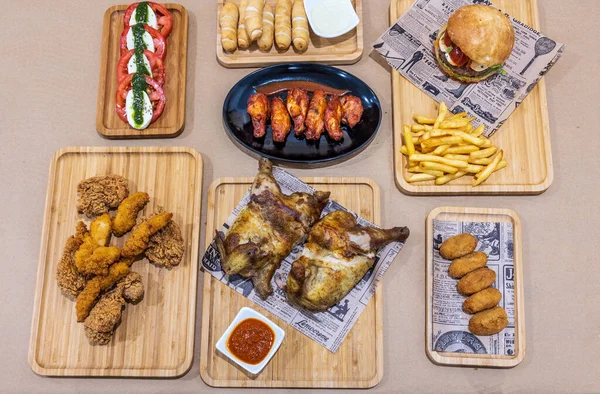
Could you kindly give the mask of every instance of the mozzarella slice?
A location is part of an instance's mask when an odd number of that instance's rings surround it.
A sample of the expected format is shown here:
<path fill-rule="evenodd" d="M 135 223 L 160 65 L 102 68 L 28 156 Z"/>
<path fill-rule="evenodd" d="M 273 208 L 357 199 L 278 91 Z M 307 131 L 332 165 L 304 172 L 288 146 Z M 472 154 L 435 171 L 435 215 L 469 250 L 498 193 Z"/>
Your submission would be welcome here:
<path fill-rule="evenodd" d="M 130 90 L 126 97 L 126 106 L 125 106 L 128 123 L 135 129 L 143 129 L 147 128 L 151 121 L 153 114 L 152 105 L 150 99 L 148 95 L 145 91 L 142 92 L 143 98 L 143 107 L 142 112 L 143 120 L 142 124 L 136 124 L 134 120 L 133 95 L 133 90 Z"/>
<path fill-rule="evenodd" d="M 148 19 L 144 23 L 156 29 L 158 29 L 158 27 L 156 15 L 152 9 L 149 5 L 147 5 L 148 9 L 147 13 Z M 137 24 L 136 17 L 137 11 L 137 7 L 135 8 L 130 18 L 129 25 L 131 26 Z"/>
<path fill-rule="evenodd" d="M 128 72 L 129 74 L 137 72 L 136 58 L 136 54 L 134 53 L 128 62 L 127 66 Z M 146 68 L 149 72 L 153 72 L 151 70 L 151 66 L 145 54 L 142 54 L 143 62 Z"/>
<path fill-rule="evenodd" d="M 142 35 L 142 39 L 146 47 L 145 49 L 147 49 L 151 51 L 151 52 L 155 52 L 155 48 L 152 37 L 147 31 L 144 31 Z M 127 34 L 126 39 L 127 45 L 127 49 L 134 49 L 134 41 L 133 32 L 131 28 L 130 28 Z"/>

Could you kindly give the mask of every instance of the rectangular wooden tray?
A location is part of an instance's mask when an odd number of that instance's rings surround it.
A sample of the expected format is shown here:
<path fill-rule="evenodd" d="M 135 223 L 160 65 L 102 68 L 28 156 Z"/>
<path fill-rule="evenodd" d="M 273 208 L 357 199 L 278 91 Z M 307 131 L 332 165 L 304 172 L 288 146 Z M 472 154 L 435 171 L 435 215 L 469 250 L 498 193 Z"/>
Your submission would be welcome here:
<path fill-rule="evenodd" d="M 383 343 L 382 286 L 378 286 L 373 297 L 342 344 L 337 353 L 333 353 L 289 326 L 205 272 L 204 279 L 200 366 L 200 374 L 206 384 L 216 387 L 301 387 L 324 388 L 369 388 L 378 384 L 383 374 Z M 252 379 L 218 353 L 215 348 L 216 343 L 238 312 L 244 305 L 256 309 L 284 329 L 286 336 L 281 347 L 272 360 L 256 378 Z M 380 193 L 378 185 L 368 178 L 302 178 L 305 182 L 317 189 L 331 191 L 331 198 L 368 220 L 377 224 L 380 220 Z M 210 244 L 216 229 L 222 225 L 253 182 L 253 178 L 222 178 L 214 181 L 209 191 L 206 233 L 206 245 Z"/>
<path fill-rule="evenodd" d="M 439 207 L 430 212 L 426 221 L 426 238 L 425 242 L 426 254 L 426 301 L 425 348 L 427 356 L 435 363 L 442 365 L 509 368 L 517 365 L 524 359 L 526 351 L 526 343 L 524 311 L 523 269 L 522 250 L 522 238 L 520 218 L 513 210 L 507 209 L 485 208 Z M 512 222 L 513 226 L 514 248 L 514 281 L 515 333 L 515 354 L 511 356 L 505 355 L 494 355 L 439 352 L 432 350 L 432 300 L 433 274 L 432 270 L 433 262 L 433 223 L 434 219 L 450 221 L 497 222 Z"/>
<path fill-rule="evenodd" d="M 36 287 L 28 361 L 33 371 L 40 375 L 53 376 L 177 377 L 185 374 L 192 365 L 194 341 L 203 162 L 201 156 L 191 148 L 81 147 L 60 149 L 53 157 L 50 167 Z M 83 215 L 79 216 L 76 209 L 78 183 L 89 176 L 117 174 L 128 178 L 130 192 L 145 191 L 150 195 L 150 202 L 139 216 L 149 215 L 159 204 L 174 214 L 174 220 L 180 225 L 186 245 L 186 251 L 179 266 L 169 270 L 149 264 L 146 259 L 134 263 L 131 269 L 141 274 L 145 292 L 143 300 L 138 305 L 128 305 L 112 340 L 107 346 L 91 346 L 86 338 L 83 325 L 76 322 L 75 304 L 62 295 L 55 278 L 56 268 L 66 241 Z M 111 244 L 121 247 L 125 238 L 113 239 Z"/>
<path fill-rule="evenodd" d="M 404 124 L 412 124 L 412 114 L 432 115 L 437 114 L 438 103 L 414 86 L 397 71 L 392 69 L 393 120 L 394 130 L 394 164 L 396 185 L 403 193 L 414 195 L 511 195 L 540 194 L 549 188 L 554 178 L 551 149 L 550 131 L 548 118 L 545 83 L 543 78 L 506 122 L 492 137 L 493 144 L 504 150 L 504 156 L 508 163 L 508 167 L 491 175 L 484 183 L 476 187 L 471 187 L 472 177 L 465 177 L 444 185 L 437 186 L 432 182 L 407 183 L 408 174 L 406 166 L 406 158 L 399 152 L 402 145 L 402 128 Z M 535 29 L 539 29 L 539 20 L 537 0 L 494 0 L 494 5 Z M 413 0 L 391 0 L 390 19 L 392 24 L 412 5 Z"/>
<path fill-rule="evenodd" d="M 307 51 L 301 54 L 294 51 L 293 46 L 281 53 L 274 44 L 270 52 L 263 52 L 259 50 L 256 43 L 251 44 L 250 48 L 229 53 L 223 50 L 221 43 L 221 38 L 219 22 L 219 17 L 225 0 L 218 0 L 217 13 L 217 20 L 216 49 L 217 59 L 221 65 L 228 68 L 259 67 L 280 63 L 313 62 L 333 65 L 354 64 L 363 56 L 363 25 L 362 0 L 351 0 L 360 19 L 359 25 L 355 29 L 340 37 L 329 39 L 319 37 L 310 30 L 310 43 Z M 277 0 L 266 0 L 274 8 Z"/>
<path fill-rule="evenodd" d="M 164 110 L 160 117 L 146 129 L 142 130 L 133 129 L 119 118 L 115 110 L 115 100 L 117 84 L 116 77 L 116 67 L 120 57 L 120 37 L 123 30 L 123 14 L 128 5 L 115 5 L 107 9 L 104 16 L 101 49 L 99 82 L 96 119 L 96 129 L 103 137 L 113 139 L 168 138 L 176 137 L 183 131 L 185 122 L 186 90 L 188 27 L 188 14 L 186 9 L 178 4 L 164 4 L 171 14 L 173 19 L 173 28 L 166 42 L 166 56 L 164 60 L 165 70 L 165 83 L 163 87 L 166 98 L 166 102 Z"/>

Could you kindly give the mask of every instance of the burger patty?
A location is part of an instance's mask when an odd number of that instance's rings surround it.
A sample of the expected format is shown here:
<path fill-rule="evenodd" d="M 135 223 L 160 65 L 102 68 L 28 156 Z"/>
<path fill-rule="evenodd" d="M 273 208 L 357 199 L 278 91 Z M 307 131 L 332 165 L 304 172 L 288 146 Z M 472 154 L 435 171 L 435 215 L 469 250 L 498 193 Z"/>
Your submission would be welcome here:
<path fill-rule="evenodd" d="M 454 73 L 462 76 L 469 77 L 473 78 L 473 77 L 477 78 L 482 77 L 497 70 L 495 67 L 491 67 L 485 70 L 481 71 L 476 71 L 468 67 L 458 67 L 451 64 L 449 62 L 444 51 L 438 46 L 439 58 L 444 64 L 449 69 Z"/>

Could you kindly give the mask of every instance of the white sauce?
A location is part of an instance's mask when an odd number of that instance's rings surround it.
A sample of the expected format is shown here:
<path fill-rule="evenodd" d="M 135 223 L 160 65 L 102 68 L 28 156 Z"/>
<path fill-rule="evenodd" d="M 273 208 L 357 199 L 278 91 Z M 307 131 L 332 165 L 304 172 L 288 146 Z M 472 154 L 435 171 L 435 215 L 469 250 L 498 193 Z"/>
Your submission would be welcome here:
<path fill-rule="evenodd" d="M 324 0 L 314 5 L 310 13 L 310 23 L 316 33 L 325 37 L 336 37 L 344 34 L 354 27 L 357 17 L 355 12 L 348 0 Z"/>

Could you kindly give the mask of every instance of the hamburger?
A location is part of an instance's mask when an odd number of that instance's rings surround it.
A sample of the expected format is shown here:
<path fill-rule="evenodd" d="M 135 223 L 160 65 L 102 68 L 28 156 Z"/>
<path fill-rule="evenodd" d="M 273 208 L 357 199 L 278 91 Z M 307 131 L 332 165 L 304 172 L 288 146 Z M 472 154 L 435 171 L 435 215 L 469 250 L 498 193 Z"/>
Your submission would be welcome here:
<path fill-rule="evenodd" d="M 461 82 L 472 83 L 481 81 L 501 71 L 504 63 L 510 55 L 514 46 L 515 36 L 514 29 L 510 20 L 498 10 L 490 6 L 476 4 L 459 8 L 449 19 L 447 25 L 441 28 L 434 43 L 434 51 L 440 67 L 448 76 Z"/>

